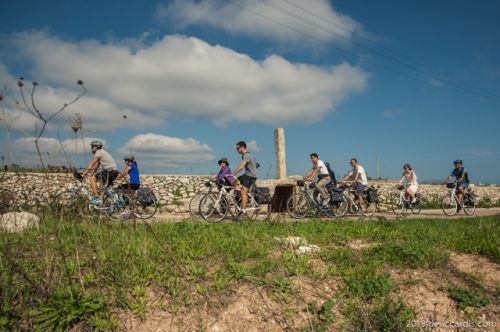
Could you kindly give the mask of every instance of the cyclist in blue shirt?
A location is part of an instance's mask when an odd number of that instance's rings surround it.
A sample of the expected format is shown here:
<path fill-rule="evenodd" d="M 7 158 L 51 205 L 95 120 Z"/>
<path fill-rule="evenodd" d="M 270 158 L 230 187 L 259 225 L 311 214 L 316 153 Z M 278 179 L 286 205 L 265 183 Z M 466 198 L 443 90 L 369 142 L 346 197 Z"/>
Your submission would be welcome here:
<path fill-rule="evenodd" d="M 457 196 L 459 204 L 462 205 L 463 198 L 465 195 L 465 190 L 469 185 L 469 180 L 467 168 L 463 167 L 463 162 L 459 159 L 454 161 L 454 167 L 455 167 L 447 179 L 447 182 L 451 180 L 454 176 L 455 177 L 457 184 L 457 188 L 458 194 Z"/>
<path fill-rule="evenodd" d="M 126 166 L 123 172 L 119 174 L 115 181 L 121 178 L 125 178 L 128 174 L 130 180 L 128 184 L 121 185 L 122 188 L 135 191 L 135 190 L 139 189 L 140 185 L 139 172 L 137 164 L 135 157 L 131 154 L 127 154 L 124 159 Z"/>

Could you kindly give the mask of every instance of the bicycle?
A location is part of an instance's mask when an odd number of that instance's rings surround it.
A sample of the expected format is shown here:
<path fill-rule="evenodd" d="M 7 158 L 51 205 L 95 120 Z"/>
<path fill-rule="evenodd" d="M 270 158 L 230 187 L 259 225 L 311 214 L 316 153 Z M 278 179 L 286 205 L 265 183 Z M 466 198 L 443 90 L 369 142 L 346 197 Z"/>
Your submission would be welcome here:
<path fill-rule="evenodd" d="M 217 192 L 206 193 L 200 202 L 199 209 L 202 218 L 208 222 L 218 222 L 224 219 L 227 215 L 229 213 L 237 218 L 237 220 L 241 220 L 246 215 L 251 220 L 255 220 L 259 217 L 264 217 L 263 220 L 269 220 L 271 212 L 270 203 L 267 208 L 267 211 L 263 211 L 260 204 L 256 200 L 251 189 L 247 194 L 247 207 L 245 212 L 242 212 L 240 191 L 236 191 L 232 186 L 226 186 L 223 180 L 217 180 L 216 183 L 219 189 Z"/>
<path fill-rule="evenodd" d="M 192 217 L 196 219 L 202 219 L 202 217 L 199 209 L 201 200 L 206 194 L 211 194 L 213 191 L 213 187 L 210 181 L 206 181 L 208 182 L 205 182 L 205 187 L 209 190 L 206 192 L 199 192 L 194 195 L 191 199 L 189 203 L 189 211 Z"/>
<path fill-rule="evenodd" d="M 396 187 L 400 190 L 399 194 L 393 193 L 390 199 L 391 207 L 393 211 L 396 215 L 401 215 L 405 211 L 410 210 L 414 214 L 419 214 L 421 211 L 422 199 L 419 193 L 416 193 L 415 196 L 416 202 L 412 203 L 410 198 L 409 200 L 405 199 L 405 192 L 407 187 L 408 189 L 409 184 L 405 185 L 400 185 Z"/>
<path fill-rule="evenodd" d="M 92 192 L 89 185 L 81 174 L 75 171 L 73 174 L 77 183 L 67 190 L 60 193 L 55 196 L 54 201 L 51 205 L 52 209 L 56 214 L 61 215 L 84 217 L 95 211 L 103 212 L 109 219 L 122 221 L 130 218 L 133 212 L 133 201 L 130 196 L 120 191 L 116 191 L 110 186 L 103 188 L 100 203 L 96 204 L 91 204 Z"/>
<path fill-rule="evenodd" d="M 353 213 L 360 214 L 366 217 L 370 217 L 374 215 L 377 210 L 377 202 L 370 202 L 368 195 L 368 190 L 363 191 L 363 207 L 360 209 L 359 205 L 356 192 L 350 188 L 350 182 L 339 183 L 339 188 L 343 189 L 343 193 L 346 203 L 339 205 L 339 209 L 333 214 L 337 217 L 341 217 L 345 216 L 348 212 Z M 356 199 L 353 198 L 353 194 L 354 196 Z"/>
<path fill-rule="evenodd" d="M 306 187 L 306 181 L 302 180 L 298 180 L 297 185 L 301 188 L 301 192 L 293 195 L 289 197 L 286 204 L 286 208 L 288 213 L 292 218 L 297 219 L 301 219 L 307 216 L 324 215 L 328 217 L 333 216 L 331 204 L 326 205 L 322 204 L 321 194 L 318 192 L 316 197 L 314 197 L 315 190 L 307 190 L 316 188 L 312 182 Z"/>
<path fill-rule="evenodd" d="M 445 184 L 450 192 L 444 196 L 442 200 L 441 206 L 444 213 L 448 216 L 452 216 L 458 213 L 462 207 L 466 215 L 472 215 L 475 211 L 476 206 L 475 198 L 473 194 L 468 192 L 464 195 L 461 205 L 459 204 L 457 194 L 458 182 L 453 182 Z"/>
<path fill-rule="evenodd" d="M 120 190 L 125 194 L 132 198 L 134 207 L 133 214 L 136 218 L 141 219 L 148 219 L 153 217 L 156 213 L 158 209 L 158 202 L 151 188 L 141 187 L 136 190 L 127 189 L 119 185 Z"/>

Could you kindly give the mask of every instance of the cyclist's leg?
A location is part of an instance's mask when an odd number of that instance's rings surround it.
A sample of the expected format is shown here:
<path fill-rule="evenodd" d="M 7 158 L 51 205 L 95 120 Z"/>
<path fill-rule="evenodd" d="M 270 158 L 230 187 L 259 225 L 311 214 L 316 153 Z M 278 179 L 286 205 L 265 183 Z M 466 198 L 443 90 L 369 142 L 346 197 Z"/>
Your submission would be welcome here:
<path fill-rule="evenodd" d="M 457 188 L 457 193 L 458 191 L 457 198 L 457 199 L 460 205 L 462 205 L 463 199 L 463 198 L 465 195 L 465 189 L 467 188 L 468 184 L 469 183 L 463 182 Z"/>
<path fill-rule="evenodd" d="M 325 178 L 320 179 L 315 183 L 315 187 L 318 192 L 320 193 L 323 198 L 324 199 L 328 199 L 328 192 L 326 188 L 326 186 L 330 181 L 329 177 L 325 177 Z"/>
<path fill-rule="evenodd" d="M 98 177 L 100 173 L 96 173 L 98 174 L 91 174 L 88 176 L 89 182 L 92 192 L 94 195 L 95 196 L 99 196 L 99 194 L 97 186 L 97 177 Z"/>

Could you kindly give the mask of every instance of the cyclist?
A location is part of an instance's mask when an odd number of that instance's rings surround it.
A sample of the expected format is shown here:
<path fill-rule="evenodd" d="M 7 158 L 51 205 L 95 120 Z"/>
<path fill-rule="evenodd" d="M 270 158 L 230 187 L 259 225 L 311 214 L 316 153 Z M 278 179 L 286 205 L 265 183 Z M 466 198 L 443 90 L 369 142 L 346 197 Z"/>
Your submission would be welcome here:
<path fill-rule="evenodd" d="M 242 186 L 241 190 L 242 206 L 242 213 L 246 212 L 247 203 L 248 199 L 247 194 L 250 189 L 257 179 L 257 163 L 251 153 L 247 151 L 247 146 L 245 141 L 239 141 L 236 145 L 236 149 L 238 153 L 242 155 L 242 161 L 240 165 L 229 175 L 234 176 L 244 169 L 245 171 L 243 175 L 238 177 L 238 179 Z"/>
<path fill-rule="evenodd" d="M 324 162 L 321 159 L 320 161 L 317 153 L 310 153 L 310 159 L 312 163 L 312 169 L 304 176 L 304 180 L 311 180 L 317 174 L 317 180 L 314 184 L 315 188 L 314 195 L 316 198 L 318 191 L 323 198 L 321 205 L 327 206 L 330 200 L 326 186 L 331 182 L 331 178 L 330 178 L 328 170 Z"/>
<path fill-rule="evenodd" d="M 122 173 L 121 173 L 116 177 L 115 182 L 121 178 L 125 178 L 128 174 L 129 178 L 129 183 L 120 185 L 122 188 L 128 191 L 130 190 L 135 191 L 140 188 L 140 179 L 138 166 L 134 156 L 132 154 L 128 154 L 124 157 L 124 161 L 126 166 Z"/>
<path fill-rule="evenodd" d="M 412 168 L 410 164 L 406 163 L 408 164 L 404 164 L 403 169 L 404 171 L 399 182 L 399 185 L 403 185 L 406 187 L 404 195 L 405 200 L 409 201 L 409 198 L 411 198 L 411 202 L 412 204 L 416 202 L 416 198 L 415 196 L 418 189 L 417 176 L 415 172 Z"/>
<path fill-rule="evenodd" d="M 89 182 L 94 196 L 90 199 L 92 204 L 100 204 L 101 202 L 97 186 L 97 179 L 105 186 L 111 185 L 118 175 L 119 174 L 116 163 L 109 153 L 102 148 L 103 145 L 101 141 L 95 140 L 91 142 L 91 149 L 94 156 L 87 166 L 82 172 L 82 176 L 89 174 Z M 97 171 L 97 170 L 100 166 L 103 170 Z"/>
<path fill-rule="evenodd" d="M 231 186 L 236 186 L 237 182 L 234 176 L 231 175 L 231 169 L 230 169 L 228 160 L 226 157 L 222 157 L 218 162 L 220 166 L 219 172 L 215 178 L 217 180 L 224 180 L 225 183 Z"/>
<path fill-rule="evenodd" d="M 459 209 L 461 208 L 462 202 L 465 195 L 465 190 L 469 185 L 469 180 L 468 173 L 467 169 L 463 166 L 462 160 L 458 159 L 454 161 L 454 168 L 449 176 L 448 176 L 446 181 L 449 182 L 454 176 L 457 183 L 457 189 L 458 193 L 457 197 L 459 205 Z"/>
<path fill-rule="evenodd" d="M 352 158 L 350 161 L 351 166 L 353 167 L 351 171 L 341 180 L 344 181 L 350 180 L 353 181 L 351 188 L 355 193 L 358 199 L 359 207 L 363 209 L 363 191 L 367 188 L 368 184 L 366 173 L 364 169 L 358 162 L 356 158 Z"/>

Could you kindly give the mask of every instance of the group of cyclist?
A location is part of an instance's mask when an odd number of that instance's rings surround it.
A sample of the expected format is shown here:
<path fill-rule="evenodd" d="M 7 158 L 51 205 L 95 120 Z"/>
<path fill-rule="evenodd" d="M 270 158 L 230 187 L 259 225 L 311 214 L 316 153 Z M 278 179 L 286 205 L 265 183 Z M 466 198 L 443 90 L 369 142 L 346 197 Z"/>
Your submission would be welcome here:
<path fill-rule="evenodd" d="M 327 186 L 335 181 L 331 177 L 332 172 L 328 170 L 328 168 L 323 161 L 319 159 L 317 153 L 311 153 L 310 157 L 312 164 L 312 169 L 304 176 L 304 180 L 312 180 L 314 176 L 318 176 L 315 184 L 315 190 L 322 196 L 322 205 L 328 206 L 330 197 L 328 193 Z M 360 207 L 363 207 L 363 194 L 368 185 L 368 181 L 366 173 L 363 167 L 358 162 L 356 158 L 353 158 L 349 161 L 352 168 L 347 175 L 342 178 L 342 181 L 352 181 L 351 188 L 352 193 L 356 195 Z M 404 199 L 412 204 L 416 202 L 416 196 L 418 189 L 417 175 L 410 164 L 406 163 L 403 167 L 403 173 L 397 185 L 405 187 Z M 446 180 L 447 183 L 453 178 L 455 178 L 458 193 L 457 197 L 460 209 L 465 194 L 465 190 L 469 185 L 469 178 L 467 169 L 463 165 L 462 160 L 458 159 L 454 161 L 454 168 Z"/>
<path fill-rule="evenodd" d="M 121 174 L 118 170 L 117 164 L 111 155 L 103 149 L 103 143 L 97 140 L 91 141 L 91 149 L 94 156 L 89 163 L 80 174 L 83 177 L 87 176 L 90 184 L 93 195 L 90 202 L 95 205 L 102 204 L 97 185 L 98 180 L 104 186 L 112 185 L 116 181 L 122 178 L 129 176 L 129 182 L 121 185 L 122 189 L 136 191 L 140 186 L 140 179 L 138 166 L 134 156 L 131 153 L 124 156 L 125 167 Z"/>
<path fill-rule="evenodd" d="M 139 171 L 137 163 L 133 155 L 128 154 L 124 157 L 125 167 L 123 171 L 119 172 L 115 161 L 109 153 L 103 149 L 103 145 L 101 141 L 96 140 L 91 142 L 91 148 L 94 155 L 92 159 L 82 172 L 82 176 L 88 176 L 93 194 L 91 201 L 94 205 L 100 203 L 97 181 L 109 185 L 119 179 L 129 176 L 130 182 L 121 186 L 125 189 L 135 191 L 140 187 Z M 237 153 L 241 155 L 241 162 L 235 170 L 231 170 L 228 159 L 224 157 L 218 161 L 220 168 L 215 179 L 223 180 L 225 184 L 233 187 L 237 190 L 241 190 L 242 212 L 246 211 L 248 201 L 247 194 L 257 179 L 257 169 L 259 165 L 254 157 L 247 149 L 246 141 L 240 141 L 236 143 Z M 310 153 L 312 168 L 302 179 L 311 181 L 316 177 L 314 184 L 316 192 L 321 196 L 321 204 L 325 206 L 329 204 L 330 197 L 328 193 L 327 186 L 333 182 L 336 186 L 335 176 L 327 164 L 319 159 L 318 153 Z M 358 198 L 359 207 L 363 207 L 363 194 L 368 186 L 368 180 L 365 170 L 355 157 L 349 160 L 352 169 L 343 177 L 341 181 L 351 181 L 351 191 Z M 406 163 L 403 167 L 403 172 L 398 184 L 405 188 L 404 198 L 408 201 L 415 204 L 418 188 L 417 175 L 410 164 Z M 454 177 L 457 185 L 459 209 L 462 204 L 466 189 L 469 185 L 469 177 L 467 169 L 463 165 L 462 160 L 458 159 L 454 161 L 454 168 L 445 181 L 449 182 Z M 238 177 L 236 175 L 244 170 L 244 174 Z"/>

